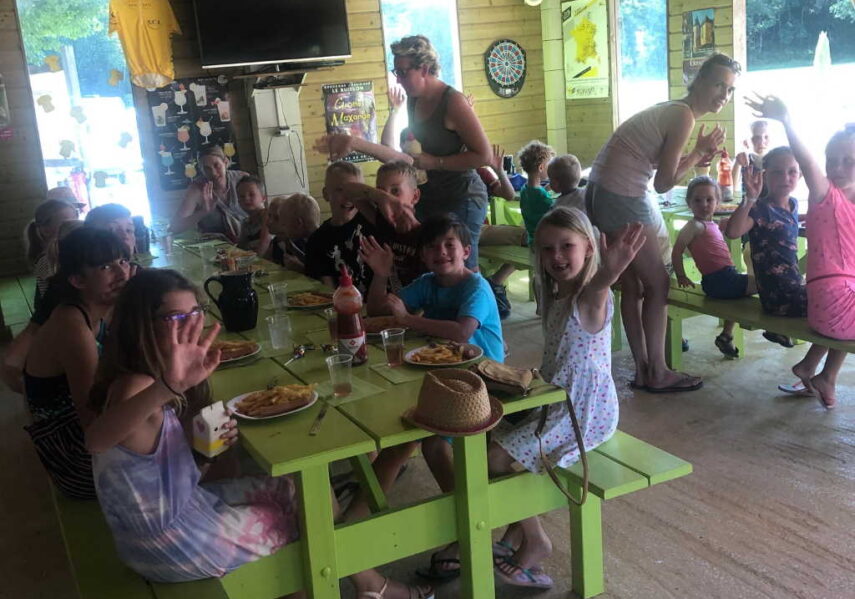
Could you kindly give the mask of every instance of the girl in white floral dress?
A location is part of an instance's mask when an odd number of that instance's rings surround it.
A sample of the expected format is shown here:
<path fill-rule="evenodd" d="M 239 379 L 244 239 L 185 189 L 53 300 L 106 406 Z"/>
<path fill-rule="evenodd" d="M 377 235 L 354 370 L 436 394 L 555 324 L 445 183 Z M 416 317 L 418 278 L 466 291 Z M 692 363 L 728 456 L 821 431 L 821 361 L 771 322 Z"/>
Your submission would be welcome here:
<path fill-rule="evenodd" d="M 618 402 L 611 371 L 611 324 L 613 301 L 610 288 L 645 243 L 641 224 L 629 225 L 611 246 L 602 235 L 599 249 L 589 219 L 579 210 L 560 206 L 546 214 L 537 227 L 535 238 L 536 268 L 544 287 L 544 326 L 545 344 L 541 371 L 544 379 L 568 392 L 578 418 L 586 449 L 591 449 L 609 439 L 616 429 L 618 420 Z M 504 540 L 510 552 L 496 561 L 496 573 L 507 584 L 549 589 L 553 582 L 537 565 L 551 553 L 551 543 L 536 516 L 509 528 Z M 489 452 L 490 468 L 494 474 L 512 472 L 512 463 L 518 462 L 531 472 L 544 472 L 538 440 L 535 435 L 539 420 L 539 412 L 534 412 L 516 426 L 503 421 L 494 432 Z M 551 405 L 541 435 L 544 452 L 552 463 L 565 469 L 579 460 L 579 453 L 566 402 Z M 520 541 L 518 549 L 513 549 L 514 541 Z"/>

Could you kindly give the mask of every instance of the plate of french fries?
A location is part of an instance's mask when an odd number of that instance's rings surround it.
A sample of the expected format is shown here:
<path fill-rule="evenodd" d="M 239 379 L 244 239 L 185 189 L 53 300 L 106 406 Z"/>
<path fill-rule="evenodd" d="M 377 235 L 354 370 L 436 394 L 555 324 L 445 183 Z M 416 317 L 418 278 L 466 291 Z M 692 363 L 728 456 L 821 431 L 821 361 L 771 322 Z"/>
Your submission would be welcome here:
<path fill-rule="evenodd" d="M 304 292 L 300 293 L 293 293 L 288 295 L 288 308 L 293 309 L 312 309 L 328 307 L 332 305 L 332 295 L 324 292 Z"/>
<path fill-rule="evenodd" d="M 240 395 L 228 401 L 226 406 L 238 416 L 248 420 L 264 420 L 298 412 L 306 409 L 313 405 L 318 399 L 318 394 L 315 390 L 315 385 L 305 385 L 291 384 L 272 387 L 272 388 L 248 393 Z"/>
<path fill-rule="evenodd" d="M 473 361 L 483 356 L 483 348 L 473 344 L 462 344 L 454 342 L 432 343 L 407 352 L 404 357 L 404 361 L 412 365 L 433 367 L 434 366 L 459 366 Z"/>
<path fill-rule="evenodd" d="M 257 342 L 251 341 L 215 341 L 210 348 L 221 350 L 220 364 L 232 362 L 250 357 L 258 354 L 261 350 L 261 346 Z"/>

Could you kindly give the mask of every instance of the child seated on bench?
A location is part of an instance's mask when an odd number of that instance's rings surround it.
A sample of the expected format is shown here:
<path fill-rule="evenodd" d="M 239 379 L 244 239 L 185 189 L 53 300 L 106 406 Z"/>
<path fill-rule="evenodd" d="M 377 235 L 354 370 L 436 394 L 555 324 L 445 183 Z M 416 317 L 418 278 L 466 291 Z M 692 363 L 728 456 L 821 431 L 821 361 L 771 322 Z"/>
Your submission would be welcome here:
<path fill-rule="evenodd" d="M 627 225 L 608 245 L 604 235 L 597 244 L 592 226 L 583 212 L 573 208 L 559 207 L 550 211 L 540 220 L 535 233 L 536 264 L 542 283 L 544 351 L 541 372 L 544 380 L 566 390 L 578 416 L 579 428 L 585 449 L 589 451 L 613 436 L 618 422 L 618 399 L 612 375 L 610 346 L 613 300 L 610 288 L 637 254 L 645 241 L 642 224 Z M 580 459 L 580 451 L 566 402 L 550 405 L 541 431 L 539 410 L 515 425 L 503 420 L 494 431 L 488 453 L 490 472 L 494 475 L 512 473 L 516 461 L 529 471 L 541 473 L 550 467 L 540 457 L 542 453 L 557 467 L 568 468 Z M 551 554 L 552 544 L 536 515 L 508 528 L 502 541 L 510 554 L 495 560 L 496 575 L 507 584 L 548 589 L 554 582 L 538 566 Z"/>
<path fill-rule="evenodd" d="M 745 101 L 760 116 L 777 120 L 783 123 L 794 155 L 804 175 L 809 191 L 809 203 L 807 221 L 808 246 L 807 283 L 807 313 L 808 325 L 822 335 L 840 340 L 855 340 L 855 238 L 852 233 L 855 228 L 855 127 L 850 125 L 833 135 L 826 146 L 826 169 L 825 173 L 796 133 L 786 106 L 781 100 L 773 96 L 758 97 Z M 825 408 L 833 408 L 836 403 L 836 383 L 847 352 L 813 345 L 803 360 L 792 369 L 808 391 L 816 394 Z M 826 352 L 827 356 L 822 372 L 814 374 Z"/>
<path fill-rule="evenodd" d="M 222 576 L 242 565 L 269 555 L 299 537 L 298 521 L 299 513 L 294 482 L 290 477 L 246 477 L 199 484 L 201 476 L 176 413 L 185 404 L 209 393 L 207 379 L 220 362 L 220 351 L 210 348 L 220 328 L 219 323 L 203 335 L 204 317 L 194 286 L 174 270 L 147 269 L 134 277 L 119 299 L 92 396 L 94 407 L 101 412 L 86 431 L 86 446 L 93 456 L 93 471 L 98 497 L 122 561 L 146 579 L 158 582 L 182 582 Z M 389 586 L 389 597 L 433 597 L 431 588 L 407 588 L 371 570 L 352 575 L 359 597 L 376 596 Z M 220 437 L 229 445 L 237 441 L 236 421 L 231 420 Z"/>
<path fill-rule="evenodd" d="M 713 222 L 713 216 L 721 201 L 721 191 L 717 183 L 708 176 L 698 176 L 689 183 L 686 194 L 686 201 L 695 217 L 681 229 L 672 251 L 672 262 L 678 284 L 682 287 L 695 287 L 694 283 L 686 276 L 683 263 L 683 252 L 688 249 L 702 275 L 701 287 L 707 296 L 718 299 L 736 299 L 757 293 L 754 277 L 739 273 L 734 266 L 729 249 L 723 238 L 719 223 Z M 734 321 L 724 321 L 723 330 L 715 339 L 715 346 L 728 358 L 738 358 L 739 353 L 733 342 Z"/>
<path fill-rule="evenodd" d="M 585 187 L 578 187 L 581 180 L 581 165 L 577 157 L 571 154 L 566 154 L 553 158 L 549 163 L 547 169 L 551 190 L 562 195 L 555 199 L 554 206 L 564 206 L 578 209 L 585 212 Z"/>

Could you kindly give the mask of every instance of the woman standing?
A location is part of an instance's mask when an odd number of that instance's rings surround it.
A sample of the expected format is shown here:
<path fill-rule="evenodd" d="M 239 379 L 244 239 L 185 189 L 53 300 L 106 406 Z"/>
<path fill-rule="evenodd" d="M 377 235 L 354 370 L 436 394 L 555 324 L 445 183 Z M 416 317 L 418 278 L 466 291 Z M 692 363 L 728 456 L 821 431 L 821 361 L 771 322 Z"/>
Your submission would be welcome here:
<path fill-rule="evenodd" d="M 412 157 L 385 146 L 343 134 L 328 135 L 320 140 L 317 147 L 329 153 L 332 160 L 340 159 L 354 150 L 368 154 L 384 162 L 402 159 L 427 172 L 427 182 L 420 186 L 421 197 L 416 209 L 417 219 L 423 220 L 435 214 L 454 213 L 469 229 L 472 239 L 472 252 L 466 262 L 468 269 L 477 268 L 480 228 L 486 218 L 488 191 L 475 169 L 491 162 L 491 147 L 478 118 L 463 94 L 444 83 L 438 76 L 440 68 L 438 54 L 426 36 L 416 35 L 403 38 L 390 46 L 395 60 L 393 73 L 407 94 L 408 130 L 421 145 L 423 151 Z"/>
<path fill-rule="evenodd" d="M 682 153 L 698 118 L 709 113 L 719 113 L 732 97 L 735 81 L 741 70 L 739 63 L 724 54 L 715 54 L 703 63 L 685 98 L 655 105 L 635 115 L 619 126 L 595 158 L 586 192 L 586 208 L 593 223 L 606 234 L 609 242 L 617 239 L 628 224 L 638 222 L 643 223 L 646 242 L 621 279 L 622 309 L 628 340 L 636 363 L 636 377 L 632 385 L 654 393 L 693 391 L 703 386 L 700 378 L 672 371 L 666 367 L 664 351 L 669 281 L 656 235 L 662 218 L 647 199 L 647 188 L 652 178 L 656 192 L 663 193 L 669 190 L 695 166 L 709 161 L 724 141 L 725 133 L 718 125 L 707 135 L 701 126 L 694 149 L 686 156 Z"/>
<path fill-rule="evenodd" d="M 230 161 L 220 146 L 215 145 L 200 151 L 199 159 L 205 178 L 194 181 L 187 190 L 181 205 L 171 222 L 172 233 L 179 233 L 196 226 L 201 233 L 221 234 L 234 244 L 238 241 L 241 223 L 247 216 L 238 203 L 237 186 L 238 182 L 249 174 L 243 171 L 227 169 Z"/>

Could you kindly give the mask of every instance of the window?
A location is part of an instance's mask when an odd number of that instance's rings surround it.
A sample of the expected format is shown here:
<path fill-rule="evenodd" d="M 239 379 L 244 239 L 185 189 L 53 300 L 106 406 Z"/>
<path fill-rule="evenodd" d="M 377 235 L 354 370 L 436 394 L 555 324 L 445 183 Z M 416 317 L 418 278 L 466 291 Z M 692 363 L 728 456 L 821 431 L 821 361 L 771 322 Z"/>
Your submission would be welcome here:
<path fill-rule="evenodd" d="M 388 71 L 394 67 L 390 45 L 403 37 L 420 34 L 426 36 L 439 54 L 441 70 L 439 76 L 445 83 L 459 90 L 462 85 L 461 65 L 456 0 L 434 0 L 430 2 L 414 2 L 410 0 L 381 0 L 382 25 L 386 47 L 386 59 Z M 407 117 L 406 110 L 401 110 L 395 124 L 396 132 L 394 139 L 398 139 L 397 131 L 407 127 Z M 396 78 L 389 72 L 389 87 L 396 85 Z"/>
<path fill-rule="evenodd" d="M 619 0 L 618 6 L 619 52 L 618 91 L 618 119 L 621 123 L 638 112 L 654 104 L 668 100 L 667 33 L 666 0 Z"/>

